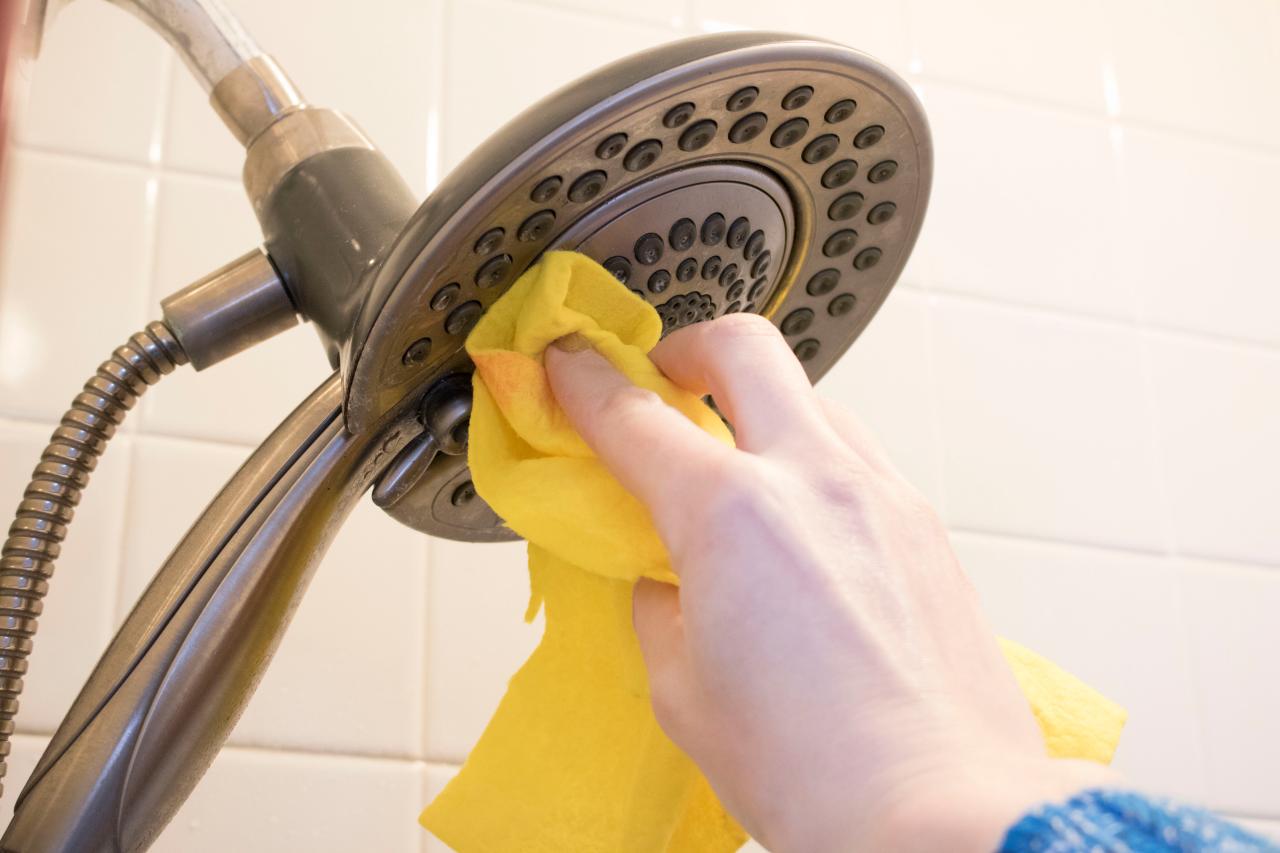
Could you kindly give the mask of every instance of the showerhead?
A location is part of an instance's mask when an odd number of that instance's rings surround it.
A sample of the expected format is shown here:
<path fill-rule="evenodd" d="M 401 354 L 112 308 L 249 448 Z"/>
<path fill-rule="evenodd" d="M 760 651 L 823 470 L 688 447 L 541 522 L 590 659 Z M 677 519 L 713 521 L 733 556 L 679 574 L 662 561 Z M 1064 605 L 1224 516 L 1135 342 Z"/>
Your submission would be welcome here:
<path fill-rule="evenodd" d="M 735 32 L 672 43 L 614 63 L 559 90 L 508 123 L 446 178 L 406 225 L 378 271 L 355 325 L 347 371 L 345 413 L 349 428 L 358 433 L 406 398 L 447 375 L 471 369 L 462 342 L 485 309 L 546 250 L 571 249 L 587 253 L 658 310 L 666 330 L 740 311 L 763 314 L 778 325 L 813 381 L 825 373 L 867 325 L 901 272 L 921 226 L 930 186 L 931 146 L 927 124 L 917 100 L 902 79 L 866 55 L 833 43 L 781 34 Z M 458 539 L 493 540 L 512 537 L 471 489 L 464 458 L 441 456 L 392 515 L 424 532 Z"/>
<path fill-rule="evenodd" d="M 4 546 L 12 622 L 0 632 L 12 653 L 11 678 L 0 679 L 0 758 L 4 755 L 44 594 L 73 510 L 105 445 L 141 392 L 184 363 L 202 370 L 306 319 L 317 330 L 333 366 L 339 368 L 264 441 L 180 542 L 125 621 L 33 771 L 0 846 L 6 849 L 82 849 L 112 838 L 120 848 L 144 850 L 183 803 L 243 709 L 327 545 L 365 492 L 402 523 L 438 536 L 477 542 L 513 538 L 472 487 L 466 464 L 471 366 L 462 345 L 477 319 L 525 269 L 551 248 L 584 251 L 656 308 L 667 331 L 738 311 L 760 313 L 776 323 L 812 379 L 820 378 L 869 322 L 901 271 L 921 226 L 931 177 L 931 146 L 921 107 L 903 81 L 864 54 L 827 42 L 776 34 L 724 34 L 673 43 L 615 63 L 553 94 L 511 122 L 456 169 L 421 206 L 390 163 L 347 117 L 305 102 L 294 85 L 216 0 L 112 0 L 137 14 L 176 47 L 245 151 L 244 184 L 266 243 L 163 301 L 164 322 L 151 322 L 101 364 L 68 409 L 34 472 Z"/>

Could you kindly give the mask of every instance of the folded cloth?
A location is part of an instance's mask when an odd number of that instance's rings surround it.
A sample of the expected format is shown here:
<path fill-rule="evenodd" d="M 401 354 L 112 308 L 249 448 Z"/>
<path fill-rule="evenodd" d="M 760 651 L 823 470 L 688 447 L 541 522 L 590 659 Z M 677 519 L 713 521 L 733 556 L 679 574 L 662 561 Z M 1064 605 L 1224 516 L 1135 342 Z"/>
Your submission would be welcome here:
<path fill-rule="evenodd" d="M 618 484 L 571 426 L 554 399 L 542 363 L 543 350 L 555 339 L 575 331 L 636 384 L 651 390 L 712 435 L 731 445 L 731 434 L 708 405 L 664 378 L 646 354 L 660 339 L 662 324 L 655 310 L 586 256 L 554 251 L 528 271 L 488 311 L 468 338 L 467 349 L 476 366 L 469 460 L 476 489 L 511 528 L 528 541 L 531 594 L 526 621 L 545 606 L 545 633 L 538 648 L 512 679 L 499 708 L 457 776 L 423 812 L 420 823 L 460 853 L 615 853 L 717 853 L 740 848 L 747 836 L 722 807 L 699 770 L 660 730 L 650 708 L 645 670 L 631 622 L 631 588 L 639 577 L 678 582 L 645 508 Z M 1051 754 L 1110 761 L 1125 717 L 1122 709 L 1053 664 L 1007 641 L 1002 648 L 1039 721 Z"/>

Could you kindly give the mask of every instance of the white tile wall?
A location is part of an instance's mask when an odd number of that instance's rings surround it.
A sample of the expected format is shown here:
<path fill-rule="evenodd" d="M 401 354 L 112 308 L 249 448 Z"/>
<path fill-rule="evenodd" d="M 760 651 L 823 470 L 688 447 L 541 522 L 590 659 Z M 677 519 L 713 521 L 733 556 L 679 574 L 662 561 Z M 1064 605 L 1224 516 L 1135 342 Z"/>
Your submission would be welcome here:
<path fill-rule="evenodd" d="M 1203 562 L 1186 563 L 1184 598 L 1195 605 L 1188 609 L 1193 665 L 1200 686 L 1199 695 L 1208 764 L 1207 780 L 1211 805 L 1258 816 L 1275 816 L 1276 769 L 1280 764 L 1280 738 L 1270 729 L 1280 713 L 1280 679 L 1274 678 L 1274 654 L 1280 646 L 1280 588 L 1273 568 L 1237 566 Z"/>
<path fill-rule="evenodd" d="M 981 0 L 976 4 L 959 4 L 941 0 L 907 0 L 913 40 L 912 69 L 925 75 L 977 87 L 1013 93 L 1034 100 L 1044 100 L 1101 112 L 1107 105 L 1109 18 L 1112 5 L 1104 0 L 1086 0 L 1074 3 L 1031 4 L 1013 0 Z"/>
<path fill-rule="evenodd" d="M 933 310 L 940 426 L 948 518 L 961 528 L 1143 549 L 1158 549 L 1162 542 L 1154 453 L 1150 453 L 1151 429 L 1143 403 L 1144 388 L 1139 340 L 1125 328 L 1000 305 L 938 298 Z"/>
<path fill-rule="evenodd" d="M 875 434 L 909 480 L 936 507 L 944 510 L 934 393 L 934 381 L 927 300 L 921 293 L 902 287 L 892 293 L 856 346 L 849 351 L 819 383 L 820 394 L 855 412 Z"/>
<path fill-rule="evenodd" d="M 680 30 L 631 20 L 616 13 L 645 5 L 616 1 L 594 4 L 598 13 L 552 5 L 512 2 L 505 0 L 468 0 L 449 4 L 446 11 L 448 37 L 443 52 L 443 161 L 445 170 L 457 164 L 476 146 L 522 109 L 583 74 L 634 51 L 673 39 Z"/>
<path fill-rule="evenodd" d="M 432 575 L 426 636 L 427 656 L 425 741 L 428 756 L 433 760 L 460 763 L 477 740 L 504 693 L 509 678 L 534 649 L 541 634 L 542 616 L 532 626 L 522 620 L 530 597 L 524 546 L 520 542 L 471 546 L 445 540 L 431 542 Z"/>
<path fill-rule="evenodd" d="M 1161 793 L 1201 802 L 1207 794 L 1197 695 L 1187 633 L 1188 611 L 1177 571 L 1158 556 L 961 533 L 954 540 L 960 559 L 971 575 L 996 630 L 1043 654 L 1125 706 L 1131 715 L 1116 758 L 1116 767 Z"/>
<path fill-rule="evenodd" d="M 918 252 L 924 283 L 939 290 L 1131 321 L 1137 313 L 1137 288 L 1120 272 L 1120 247 L 1126 239 L 1121 210 L 1122 189 L 1112 136 L 1104 118 L 1031 105 L 1009 98 L 933 82 L 924 86 L 922 94 L 938 150 L 936 179 L 927 232 Z M 1018 239 L 1008 239 L 1014 220 L 1035 224 L 1019 230 Z"/>
<path fill-rule="evenodd" d="M 779 3 L 774 0 L 691 0 L 692 12 L 697 28 L 706 31 L 750 29 L 822 35 L 827 38 L 847 44 L 872 55 L 898 69 L 906 69 L 911 47 L 908 36 L 908 11 L 904 3 L 885 4 L 869 0 L 850 0 L 826 3 Z"/>
<path fill-rule="evenodd" d="M 1122 127 L 1116 134 L 1124 180 L 1120 263 L 1125 278 L 1137 289 L 1144 318 L 1154 325 L 1238 339 L 1248 339 L 1275 346 L 1280 345 L 1280 327 L 1268 319 L 1280 312 L 1280 279 L 1271 263 L 1276 217 L 1274 200 L 1280 192 L 1280 162 L 1273 152 L 1261 152 L 1144 128 Z"/>
<path fill-rule="evenodd" d="M 683 35 L 743 27 L 810 32 L 861 47 L 904 72 L 922 94 L 936 132 L 938 169 L 932 211 L 907 282 L 821 391 L 857 409 L 913 481 L 942 509 L 996 624 L 1122 700 L 1133 715 L 1117 761 L 1137 784 L 1205 801 L 1280 836 L 1276 614 L 1280 604 L 1280 279 L 1273 256 L 1280 225 L 1280 113 L 1268 107 L 1279 85 L 1280 6 L 1274 0 L 1059 2 L 653 0 L 368 0 L 229 0 L 312 99 L 350 112 L 421 191 L 517 111 L 578 74 L 634 50 Z M 428 542 L 362 506 L 325 560 L 270 673 L 223 756 L 158 845 L 164 850 L 440 850 L 413 819 L 466 753 L 541 629 L 521 622 L 527 591 L 521 547 Z M 0 497 L 12 501 L 54 419 L 90 369 L 156 310 L 157 298 L 253 246 L 255 225 L 237 186 L 238 151 L 162 43 L 117 9 L 85 0 L 67 8 L 35 73 L 11 174 L 0 262 Z M 206 374 L 172 377 L 148 396 L 96 475 L 59 568 L 35 653 L 7 788 L 17 788 L 113 628 L 184 528 L 259 438 L 328 372 L 311 330 L 299 329 Z"/>
<path fill-rule="evenodd" d="M 1280 435 L 1280 403 L 1273 390 L 1280 387 L 1280 351 L 1215 341 L 1205 341 L 1155 333 L 1147 339 L 1156 416 L 1163 450 L 1174 544 L 1178 552 L 1267 564 L 1280 564 L 1280 540 L 1275 509 L 1280 506 L 1280 454 L 1276 450 L 1276 437 Z"/>
<path fill-rule="evenodd" d="M 1280 134 L 1280 113 L 1260 106 L 1274 97 L 1276 76 L 1280 71 L 1280 59 L 1275 48 L 1280 36 L 1280 7 L 1270 0 L 1217 0 L 1211 3 L 1188 0 L 1140 0 L 1118 4 L 1105 4 L 1114 26 L 1114 58 L 1120 114 L 1145 121 L 1177 127 L 1188 132 L 1235 139 L 1273 149 Z"/>

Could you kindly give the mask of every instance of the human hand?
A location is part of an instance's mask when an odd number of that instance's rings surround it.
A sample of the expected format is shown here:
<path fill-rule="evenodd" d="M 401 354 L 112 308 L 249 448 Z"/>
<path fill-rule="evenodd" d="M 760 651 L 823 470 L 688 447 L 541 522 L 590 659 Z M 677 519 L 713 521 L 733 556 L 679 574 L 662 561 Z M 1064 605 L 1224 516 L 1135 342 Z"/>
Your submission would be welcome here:
<path fill-rule="evenodd" d="M 736 450 L 714 440 L 653 394 L 633 385 L 579 337 L 569 336 L 547 350 L 545 361 L 554 393 L 570 420 L 618 480 L 648 508 L 682 584 L 678 588 L 643 579 L 635 588 L 632 614 L 649 675 L 654 712 L 665 732 L 699 765 L 729 811 L 756 837 L 776 851 L 994 849 L 1015 819 L 1033 804 L 1113 780 L 1100 765 L 1048 759 L 1039 731 L 936 515 L 855 417 L 819 399 L 782 337 L 768 321 L 753 315 L 732 315 L 676 331 L 651 351 L 653 361 L 673 382 L 698 395 L 710 393 L 735 430 Z"/>

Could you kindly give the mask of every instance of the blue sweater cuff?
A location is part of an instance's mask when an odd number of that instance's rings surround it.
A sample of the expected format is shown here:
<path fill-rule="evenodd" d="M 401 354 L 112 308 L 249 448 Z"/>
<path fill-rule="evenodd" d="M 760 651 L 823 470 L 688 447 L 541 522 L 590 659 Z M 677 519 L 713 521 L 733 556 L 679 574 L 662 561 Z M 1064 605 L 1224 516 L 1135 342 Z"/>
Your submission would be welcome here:
<path fill-rule="evenodd" d="M 1134 853 L 1167 853 L 1174 850 L 1183 853 L 1280 853 L 1280 847 L 1203 809 L 1129 791 L 1098 789 L 1081 792 L 1064 804 L 1043 804 L 1025 815 L 1006 834 L 998 853 L 1107 853 L 1123 851 Z"/>

